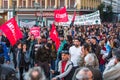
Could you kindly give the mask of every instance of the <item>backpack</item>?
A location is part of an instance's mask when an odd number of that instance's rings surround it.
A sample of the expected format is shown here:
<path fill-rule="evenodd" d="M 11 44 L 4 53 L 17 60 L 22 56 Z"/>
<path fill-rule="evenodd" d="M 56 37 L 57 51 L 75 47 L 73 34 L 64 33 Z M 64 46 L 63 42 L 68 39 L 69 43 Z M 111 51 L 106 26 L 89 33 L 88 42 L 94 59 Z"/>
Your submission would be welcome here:
<path fill-rule="evenodd" d="M 4 45 L 0 44 L 0 53 L 1 55 L 4 51 L 3 46 Z"/>

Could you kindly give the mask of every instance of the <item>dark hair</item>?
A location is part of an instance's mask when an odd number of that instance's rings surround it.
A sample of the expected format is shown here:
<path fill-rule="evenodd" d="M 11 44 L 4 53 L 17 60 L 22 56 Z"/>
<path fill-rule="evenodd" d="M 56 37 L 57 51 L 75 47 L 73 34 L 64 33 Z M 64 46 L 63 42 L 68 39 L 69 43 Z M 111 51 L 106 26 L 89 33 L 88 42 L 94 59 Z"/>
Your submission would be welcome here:
<path fill-rule="evenodd" d="M 78 40 L 80 43 L 80 39 L 78 38 L 74 38 L 74 40 Z"/>
<path fill-rule="evenodd" d="M 115 51 L 115 55 L 118 61 L 120 61 L 120 49 L 118 49 Z"/>
<path fill-rule="evenodd" d="M 26 49 L 28 50 L 28 47 L 26 42 L 24 42 L 23 41 L 22 46 L 24 45 L 26 45 Z M 23 48 L 24 47 L 22 47 L 22 48 Z"/>
<path fill-rule="evenodd" d="M 93 37 L 91 38 L 97 41 L 97 38 L 95 37 Z"/>
<path fill-rule="evenodd" d="M 115 39 L 113 42 L 113 46 L 116 48 L 120 47 L 119 46 L 119 41 Z"/>
<path fill-rule="evenodd" d="M 89 53 L 91 49 L 91 48 L 90 44 L 86 43 L 83 44 L 85 50 L 86 49 Z"/>
<path fill-rule="evenodd" d="M 4 56 L 1 56 L 0 59 L 0 64 L 4 64 Z"/>

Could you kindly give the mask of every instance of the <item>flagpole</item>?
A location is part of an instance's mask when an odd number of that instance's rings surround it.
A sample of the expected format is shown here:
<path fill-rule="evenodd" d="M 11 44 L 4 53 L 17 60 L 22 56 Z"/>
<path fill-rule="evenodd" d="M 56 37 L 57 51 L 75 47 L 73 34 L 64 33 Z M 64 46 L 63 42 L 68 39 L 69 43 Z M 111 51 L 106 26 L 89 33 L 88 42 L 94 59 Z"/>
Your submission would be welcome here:
<path fill-rule="evenodd" d="M 75 2 L 74 6 L 75 10 L 74 8 L 74 13 L 73 18 L 70 24 L 70 26 L 71 28 L 74 24 L 75 17 L 76 15 L 76 11 L 77 3 Z"/>

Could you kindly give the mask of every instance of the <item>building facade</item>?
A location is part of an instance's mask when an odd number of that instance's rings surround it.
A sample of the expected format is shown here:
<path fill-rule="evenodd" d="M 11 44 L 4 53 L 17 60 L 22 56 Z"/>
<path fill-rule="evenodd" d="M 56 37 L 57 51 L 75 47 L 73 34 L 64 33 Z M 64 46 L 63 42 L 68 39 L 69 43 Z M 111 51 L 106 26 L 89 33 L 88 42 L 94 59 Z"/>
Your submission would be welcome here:
<path fill-rule="evenodd" d="M 120 15 L 119 17 L 120 11 L 120 0 L 102 0 L 101 2 L 105 4 L 105 6 L 111 5 L 112 6 L 112 10 L 114 14 L 113 17 L 113 21 L 117 22 L 118 21 L 120 20 Z"/>
<path fill-rule="evenodd" d="M 8 20 L 13 17 L 13 13 L 14 11 L 17 18 L 17 20 L 20 26 L 24 26 L 20 24 L 30 23 L 28 22 L 30 22 L 34 24 L 35 24 L 36 21 L 38 21 L 40 25 L 41 24 L 43 23 L 48 24 L 52 23 L 53 20 L 54 22 L 54 10 L 57 9 L 62 8 L 60 7 L 66 6 L 68 14 L 74 15 L 73 14 L 75 10 L 77 13 L 77 15 L 80 15 L 88 13 L 95 11 L 96 11 L 96 10 L 98 6 L 99 4 L 100 6 L 101 0 L 0 0 L 0 16 L 2 16 L 3 22 L 7 20 Z M 26 24 L 25 26 L 27 26 Z M 28 25 L 29 27 L 29 24 Z"/>

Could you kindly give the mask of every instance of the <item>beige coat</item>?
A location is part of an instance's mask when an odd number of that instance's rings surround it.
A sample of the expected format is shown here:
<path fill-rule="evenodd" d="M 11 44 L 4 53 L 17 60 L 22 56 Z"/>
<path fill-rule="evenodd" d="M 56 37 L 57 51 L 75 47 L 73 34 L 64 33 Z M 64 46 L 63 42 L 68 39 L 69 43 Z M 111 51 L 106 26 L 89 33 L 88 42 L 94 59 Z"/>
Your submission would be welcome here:
<path fill-rule="evenodd" d="M 98 68 L 99 70 L 99 62 L 97 56 L 93 53 L 88 53 L 93 55 L 95 60 L 94 59 L 94 64 L 92 65 L 94 68 Z M 84 61 L 84 57 L 80 57 L 79 61 L 78 65 L 79 63 L 79 67 L 84 67 L 85 66 Z"/>
<path fill-rule="evenodd" d="M 104 80 L 120 80 L 120 62 L 116 64 L 117 65 L 111 66 L 111 67 L 104 70 L 103 75 Z"/>

